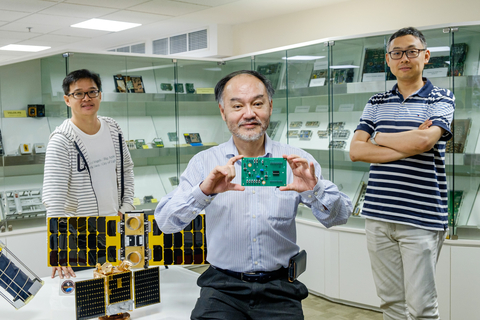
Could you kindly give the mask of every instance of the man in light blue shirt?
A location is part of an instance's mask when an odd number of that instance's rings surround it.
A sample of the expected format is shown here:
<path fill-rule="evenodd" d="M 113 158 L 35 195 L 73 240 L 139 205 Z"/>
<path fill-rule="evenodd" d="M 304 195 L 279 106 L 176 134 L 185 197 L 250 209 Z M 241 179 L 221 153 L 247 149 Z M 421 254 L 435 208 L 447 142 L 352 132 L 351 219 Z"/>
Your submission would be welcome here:
<path fill-rule="evenodd" d="M 194 156 L 180 179 L 179 187 L 163 198 L 156 209 L 155 217 L 159 227 L 164 233 L 172 233 L 180 231 L 204 209 L 206 214 L 208 253 L 207 259 L 212 266 L 198 278 L 198 284 L 201 288 L 201 294 L 192 313 L 191 319 L 303 319 L 301 300 L 308 296 L 307 288 L 300 281 L 288 282 L 287 277 L 287 268 L 290 258 L 299 252 L 296 237 L 295 218 L 299 202 L 311 208 L 316 218 L 327 227 L 346 223 L 352 211 L 351 200 L 331 182 L 322 178 L 320 165 L 311 155 L 301 149 L 271 140 L 266 133 L 272 111 L 272 98 L 274 91 L 269 81 L 262 75 L 254 71 L 243 70 L 232 73 L 221 79 L 214 90 L 222 116 L 233 136 L 228 142 L 201 152 Z M 287 186 L 278 188 L 270 187 L 241 187 L 241 161 L 242 157 L 284 157 L 289 165 L 287 173 Z"/>

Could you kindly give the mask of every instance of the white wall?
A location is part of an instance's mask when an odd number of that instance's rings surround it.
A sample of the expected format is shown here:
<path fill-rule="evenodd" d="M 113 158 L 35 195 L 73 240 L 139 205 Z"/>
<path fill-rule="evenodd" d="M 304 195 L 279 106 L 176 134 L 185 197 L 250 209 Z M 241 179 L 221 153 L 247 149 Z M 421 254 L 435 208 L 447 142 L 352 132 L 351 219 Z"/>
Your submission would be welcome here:
<path fill-rule="evenodd" d="M 466 0 L 449 1 L 445 0 L 403 0 L 397 3 L 383 0 L 355 0 L 298 12 L 281 16 L 235 25 L 233 29 L 233 55 L 240 55 L 289 45 L 326 38 L 351 36 L 374 33 L 391 33 L 403 27 L 412 26 L 419 28 L 429 26 L 449 24 L 458 24 L 464 22 L 479 21 L 480 1 Z"/>

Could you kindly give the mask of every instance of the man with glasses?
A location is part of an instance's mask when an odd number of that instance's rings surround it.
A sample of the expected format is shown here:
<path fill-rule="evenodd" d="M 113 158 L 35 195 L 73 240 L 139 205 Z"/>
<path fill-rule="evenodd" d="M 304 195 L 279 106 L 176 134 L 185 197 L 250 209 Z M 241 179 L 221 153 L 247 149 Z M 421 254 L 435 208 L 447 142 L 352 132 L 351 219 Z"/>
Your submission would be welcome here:
<path fill-rule="evenodd" d="M 439 319 L 435 274 L 436 265 L 448 228 L 447 186 L 445 168 L 445 145 L 452 135 L 450 129 L 455 106 L 453 92 L 435 86 L 427 79 L 422 77 L 422 72 L 430 57 L 425 38 L 417 29 L 409 27 L 399 30 L 390 37 L 387 46 L 386 62 L 398 80 L 391 91 L 374 95 L 367 103 L 351 143 L 350 154 L 351 160 L 371 163 L 369 179 L 362 214 L 365 218 L 367 243 L 374 279 L 385 319 Z"/>
<path fill-rule="evenodd" d="M 43 200 L 47 213 L 47 217 L 82 216 L 97 216 L 120 215 L 127 211 L 133 210 L 134 185 L 133 162 L 119 125 L 111 118 L 97 116 L 101 100 L 101 81 L 98 75 L 85 69 L 70 72 L 63 81 L 64 101 L 71 110 L 71 118 L 66 120 L 52 133 L 47 147 L 45 161 L 43 191 Z M 69 267 L 54 267 L 52 271 L 52 279 L 58 270 L 60 278 L 74 276 L 74 271 Z"/>

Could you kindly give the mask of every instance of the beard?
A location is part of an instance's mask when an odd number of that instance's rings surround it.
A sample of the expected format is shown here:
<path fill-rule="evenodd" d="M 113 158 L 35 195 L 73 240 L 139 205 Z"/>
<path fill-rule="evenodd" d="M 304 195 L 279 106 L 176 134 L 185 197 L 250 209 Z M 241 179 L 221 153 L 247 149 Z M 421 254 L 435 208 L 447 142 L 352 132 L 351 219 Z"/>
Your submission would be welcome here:
<path fill-rule="evenodd" d="M 255 118 L 254 120 L 250 120 L 242 121 L 237 124 L 231 124 L 227 122 L 227 126 L 230 132 L 236 137 L 244 141 L 256 141 L 263 137 L 269 125 L 269 119 L 264 122 Z M 260 125 L 260 132 L 256 133 L 255 134 L 256 128 L 248 129 L 248 133 L 244 134 L 240 133 L 240 127 L 246 124 L 256 124 Z"/>

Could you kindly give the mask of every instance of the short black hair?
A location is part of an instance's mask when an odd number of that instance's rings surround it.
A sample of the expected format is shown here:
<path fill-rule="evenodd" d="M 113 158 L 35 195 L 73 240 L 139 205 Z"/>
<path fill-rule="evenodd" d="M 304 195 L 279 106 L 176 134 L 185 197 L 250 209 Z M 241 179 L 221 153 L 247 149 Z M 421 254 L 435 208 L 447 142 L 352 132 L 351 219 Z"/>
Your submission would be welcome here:
<path fill-rule="evenodd" d="M 97 88 L 101 91 L 102 89 L 100 76 L 96 73 L 90 71 L 86 69 L 81 69 L 70 72 L 64 79 L 62 85 L 63 90 L 65 95 L 68 95 L 70 90 L 70 85 L 82 79 L 91 79 L 96 84 Z"/>
<path fill-rule="evenodd" d="M 236 76 L 244 74 L 250 75 L 255 77 L 261 81 L 265 85 L 268 95 L 270 102 L 272 98 L 275 91 L 271 83 L 265 76 L 260 73 L 256 71 L 250 70 L 240 70 L 231 73 L 226 76 L 220 80 L 217 84 L 215 88 L 215 98 L 218 103 L 223 106 L 223 93 L 225 86 L 230 80 Z"/>
<path fill-rule="evenodd" d="M 396 38 L 408 35 L 411 35 L 415 37 L 421 41 L 424 48 L 422 49 L 427 49 L 427 43 L 425 38 L 422 32 L 417 29 L 413 27 L 407 27 L 399 30 L 393 34 L 392 35 L 389 39 L 387 45 L 387 50 L 388 52 L 391 42 Z"/>

